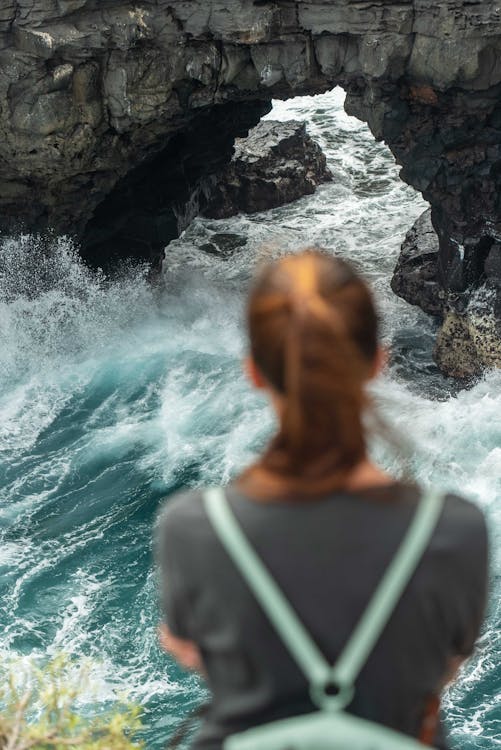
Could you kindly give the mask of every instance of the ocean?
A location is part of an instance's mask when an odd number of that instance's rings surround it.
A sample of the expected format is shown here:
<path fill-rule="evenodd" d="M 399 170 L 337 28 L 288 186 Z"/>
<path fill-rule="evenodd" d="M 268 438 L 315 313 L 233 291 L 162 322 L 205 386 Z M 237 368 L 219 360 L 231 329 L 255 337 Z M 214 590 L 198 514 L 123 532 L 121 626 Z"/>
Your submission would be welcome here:
<path fill-rule="evenodd" d="M 82 697 L 88 712 L 99 710 L 124 693 L 144 705 L 148 748 L 160 748 L 178 721 L 205 698 L 204 687 L 195 676 L 185 674 L 157 647 L 156 628 L 159 618 L 156 578 L 152 556 L 152 528 L 160 502 L 180 487 L 226 482 L 265 444 L 274 424 L 264 399 L 249 388 L 240 364 L 247 347 L 242 323 L 246 287 L 258 260 L 316 243 L 351 260 L 373 285 L 383 321 L 383 338 L 391 353 L 389 368 L 372 389 L 379 409 L 413 445 L 405 466 L 418 480 L 460 492 L 483 506 L 490 527 L 492 556 L 489 610 L 477 651 L 446 696 L 444 706 L 452 746 L 458 750 L 493 749 L 501 744 L 501 710 L 499 702 L 501 651 L 500 566 L 496 551 L 501 533 L 501 372 L 489 372 L 467 390 L 441 375 L 431 359 L 436 322 L 392 294 L 389 283 L 404 234 L 426 206 L 420 195 L 400 181 L 394 159 L 384 144 L 376 143 L 365 125 L 345 114 L 341 89 L 326 94 L 275 103 L 269 119 L 305 119 L 308 130 L 325 151 L 334 180 L 293 204 L 258 214 L 217 221 L 198 218 L 167 248 L 163 274 L 152 283 L 146 266 L 124 263 L 111 278 L 84 266 L 72 241 L 65 238 L 3 237 L 0 246 L 0 657 L 49 657 L 62 651 L 91 665 L 93 690 Z M 243 235 L 247 243 L 228 256 L 215 256 L 198 248 L 216 232 Z M 402 459 L 374 444 L 373 450 L 389 470 L 401 471 Z"/>

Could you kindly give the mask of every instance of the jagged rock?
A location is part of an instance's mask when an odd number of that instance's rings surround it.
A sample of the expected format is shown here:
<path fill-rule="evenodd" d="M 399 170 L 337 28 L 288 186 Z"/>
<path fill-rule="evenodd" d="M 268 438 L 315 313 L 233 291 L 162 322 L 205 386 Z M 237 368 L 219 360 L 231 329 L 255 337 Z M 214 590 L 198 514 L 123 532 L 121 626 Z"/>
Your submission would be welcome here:
<path fill-rule="evenodd" d="M 499 319 L 493 314 L 492 307 L 478 309 L 478 298 L 474 298 L 465 313 L 459 314 L 453 310 L 447 312 L 437 337 L 434 353 L 434 357 L 441 370 L 447 375 L 458 378 L 469 378 L 479 375 L 486 368 L 501 367 L 501 332 L 499 326 Z"/>
<path fill-rule="evenodd" d="M 486 367 L 501 367 L 501 246 L 496 243 L 483 247 L 482 253 L 477 255 L 476 262 L 483 265 L 476 270 L 479 283 L 465 294 L 444 290 L 439 283 L 439 239 L 431 223 L 431 213 L 429 209 L 420 216 L 406 235 L 391 283 L 393 291 L 407 301 L 422 308 L 425 312 L 442 318 L 434 352 L 434 359 L 445 374 L 458 378 L 468 378 L 480 374 Z"/>
<path fill-rule="evenodd" d="M 426 312 L 432 315 L 443 316 L 446 303 L 446 294 L 439 284 L 438 264 L 439 256 L 439 242 L 438 237 L 431 223 L 431 210 L 427 209 L 416 221 L 405 237 L 391 283 L 392 290 L 398 295 L 411 304 L 419 306 Z"/>
<path fill-rule="evenodd" d="M 219 232 L 215 232 L 210 235 L 210 241 L 202 243 L 199 247 L 203 251 L 217 256 L 224 259 L 230 258 L 236 252 L 247 246 L 247 237 L 235 233 Z"/>
<path fill-rule="evenodd" d="M 318 144 L 307 135 L 305 124 L 297 121 L 280 122 L 268 120 L 260 123 L 250 131 L 247 137 L 235 140 L 235 155 L 219 177 L 208 206 L 203 213 L 210 218 L 225 218 L 240 212 L 253 213 L 289 203 L 304 195 L 312 194 L 318 185 L 333 178 L 326 165 L 326 158 Z"/>
<path fill-rule="evenodd" d="M 454 299 L 450 304 L 437 338 L 434 356 L 437 363 L 443 372 L 454 377 L 466 378 L 480 374 L 486 368 L 501 367 L 501 285 L 487 278 L 481 286 L 471 293 L 467 305 L 464 310 L 458 312 L 454 307 Z"/>

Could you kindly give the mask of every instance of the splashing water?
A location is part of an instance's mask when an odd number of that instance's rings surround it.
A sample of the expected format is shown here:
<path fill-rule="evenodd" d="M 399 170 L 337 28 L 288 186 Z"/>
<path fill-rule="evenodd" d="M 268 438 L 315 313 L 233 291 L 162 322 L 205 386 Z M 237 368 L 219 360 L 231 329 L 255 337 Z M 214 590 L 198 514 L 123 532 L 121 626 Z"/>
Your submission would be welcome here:
<path fill-rule="evenodd" d="M 462 391 L 438 373 L 431 358 L 434 322 L 393 295 L 388 284 L 404 232 L 425 207 L 420 197 L 402 183 L 388 149 L 374 142 L 366 127 L 342 111 L 342 91 L 276 104 L 270 118 L 303 118 L 326 152 L 334 180 L 296 203 L 249 217 L 218 221 L 197 220 L 168 249 L 163 281 L 151 285 L 146 267 L 126 267 L 113 280 L 85 268 L 70 241 L 27 236 L 2 240 L 0 247 L 0 629 L 0 655 L 51 655 L 60 651 L 92 658 L 94 691 L 103 705 L 125 688 L 147 707 L 148 745 L 159 748 L 178 720 L 202 699 L 203 689 L 195 677 L 183 675 L 156 646 L 157 600 L 151 553 L 151 529 L 160 499 L 180 486 L 227 481 L 261 447 L 272 427 L 272 418 L 260 397 L 248 390 L 239 365 L 245 345 L 241 324 L 244 291 L 257 259 L 316 242 L 350 258 L 372 282 L 385 323 L 384 338 L 392 349 L 392 365 L 374 388 L 382 412 L 417 444 L 411 465 L 418 479 L 462 492 L 482 504 L 489 519 L 493 550 L 500 534 L 501 448 L 501 373 L 489 373 L 470 390 Z M 446 698 L 445 706 L 454 748 L 494 748 L 501 741 L 501 718 L 496 706 L 500 658 L 499 563 L 493 558 L 490 611 L 477 654 Z M 229 257 L 216 257 L 197 248 L 215 231 L 245 235 L 248 243 Z"/>

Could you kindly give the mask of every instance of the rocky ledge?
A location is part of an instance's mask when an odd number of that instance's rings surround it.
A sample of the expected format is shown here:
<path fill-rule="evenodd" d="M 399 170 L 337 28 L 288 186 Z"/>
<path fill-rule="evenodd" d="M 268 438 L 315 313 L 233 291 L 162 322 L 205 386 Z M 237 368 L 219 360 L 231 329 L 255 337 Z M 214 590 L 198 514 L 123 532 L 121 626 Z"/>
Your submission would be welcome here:
<path fill-rule="evenodd" d="M 219 176 L 204 214 L 211 218 L 226 218 L 241 212 L 252 213 L 287 204 L 305 195 L 312 194 L 321 183 L 332 180 L 332 175 L 326 164 L 326 159 L 319 145 L 307 135 L 304 123 L 296 121 L 284 122 L 265 120 L 252 129 L 246 138 L 236 140 L 234 156 Z"/>
<path fill-rule="evenodd" d="M 501 366 L 501 245 L 495 243 L 487 247 L 483 253 L 476 256 L 477 267 L 474 276 L 479 280 L 476 285 L 462 293 L 444 290 L 440 283 L 440 253 L 439 238 L 431 223 L 431 211 L 427 210 L 418 219 L 406 235 L 391 283 L 394 292 L 411 304 L 419 306 L 426 312 L 440 319 L 440 327 L 434 352 L 435 360 L 445 374 L 459 378 L 470 378 L 479 374 L 484 368 Z"/>

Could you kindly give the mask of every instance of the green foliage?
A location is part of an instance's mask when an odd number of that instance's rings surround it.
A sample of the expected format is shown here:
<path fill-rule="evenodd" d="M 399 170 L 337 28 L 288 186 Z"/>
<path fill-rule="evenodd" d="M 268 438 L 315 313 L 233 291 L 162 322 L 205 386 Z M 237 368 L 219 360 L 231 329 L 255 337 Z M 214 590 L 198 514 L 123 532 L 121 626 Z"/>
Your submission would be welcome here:
<path fill-rule="evenodd" d="M 78 710 L 83 693 L 92 686 L 86 666 L 79 666 L 75 676 L 75 665 L 66 656 L 59 656 L 40 668 L 32 661 L 28 669 L 20 662 L 3 663 L 0 668 L 0 750 L 69 750 L 73 748 L 81 750 L 141 750 L 143 743 L 137 739 L 141 727 L 140 708 L 124 701 L 117 702 L 109 711 L 93 717 L 87 717 Z"/>

